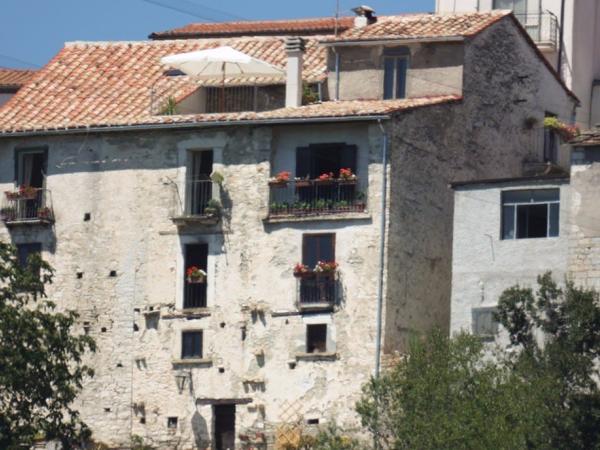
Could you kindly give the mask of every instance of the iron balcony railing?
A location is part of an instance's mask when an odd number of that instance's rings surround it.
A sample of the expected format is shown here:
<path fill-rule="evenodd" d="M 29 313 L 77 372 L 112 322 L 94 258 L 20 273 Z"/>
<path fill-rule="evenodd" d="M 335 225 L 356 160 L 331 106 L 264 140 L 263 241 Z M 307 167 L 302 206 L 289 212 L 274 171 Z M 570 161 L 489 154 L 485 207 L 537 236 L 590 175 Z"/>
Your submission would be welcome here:
<path fill-rule="evenodd" d="M 530 36 L 537 45 L 546 45 L 554 48 L 558 48 L 558 22 L 557 18 L 554 14 L 547 12 L 541 13 L 515 14 L 515 17 L 519 20 Z"/>
<path fill-rule="evenodd" d="M 184 293 L 184 300 L 183 305 L 184 309 L 193 308 L 201 308 L 206 307 L 207 303 L 207 287 L 206 283 L 195 283 L 189 282 L 186 278 L 185 282 Z"/>
<path fill-rule="evenodd" d="M 321 275 L 313 273 L 298 279 L 298 304 L 300 308 L 323 307 L 332 307 L 336 303 L 337 293 L 337 281 L 335 275 Z"/>
<path fill-rule="evenodd" d="M 335 214 L 351 212 L 363 212 L 366 208 L 366 197 L 358 188 L 356 180 L 347 180 L 336 179 L 327 181 L 315 180 L 298 180 L 279 183 L 270 183 L 270 195 L 269 216 L 294 216 L 317 215 Z"/>
<path fill-rule="evenodd" d="M 206 211 L 210 201 L 213 197 L 214 183 L 209 179 L 190 179 L 186 181 L 186 193 L 184 215 L 189 216 L 200 216 L 207 215 L 210 211 Z"/>
<path fill-rule="evenodd" d="M 0 218 L 4 221 L 6 225 L 12 225 L 32 223 L 50 224 L 54 222 L 54 212 L 52 206 L 51 193 L 49 190 L 41 188 L 22 188 L 14 191 L 9 191 L 5 192 L 3 201 L 0 207 Z"/>

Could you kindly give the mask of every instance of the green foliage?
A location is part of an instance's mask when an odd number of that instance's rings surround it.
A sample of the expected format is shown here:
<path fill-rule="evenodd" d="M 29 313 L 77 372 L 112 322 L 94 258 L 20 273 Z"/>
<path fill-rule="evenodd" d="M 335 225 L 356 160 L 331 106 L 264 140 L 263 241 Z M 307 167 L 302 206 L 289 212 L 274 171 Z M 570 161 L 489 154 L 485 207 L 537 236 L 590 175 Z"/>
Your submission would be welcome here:
<path fill-rule="evenodd" d="M 303 105 L 306 105 L 318 102 L 319 101 L 319 97 L 318 92 L 317 92 L 307 83 L 303 83 L 302 102 Z"/>
<path fill-rule="evenodd" d="M 132 444 L 131 450 L 152 450 L 155 448 L 151 446 L 144 443 L 144 439 L 141 436 L 137 435 L 132 435 L 131 438 L 131 446 Z"/>
<path fill-rule="evenodd" d="M 324 428 L 320 429 L 318 433 L 314 439 L 314 443 L 312 448 L 320 450 L 358 450 L 360 447 L 359 442 L 341 429 L 334 423 L 330 423 Z"/>
<path fill-rule="evenodd" d="M 532 436 L 537 438 L 542 431 L 535 413 L 545 405 L 536 397 L 536 391 L 491 358 L 485 358 L 483 344 L 477 338 L 467 334 L 462 334 L 450 339 L 446 337 L 438 330 L 423 339 L 413 339 L 408 353 L 394 369 L 371 381 L 363 387 L 363 396 L 357 405 L 357 411 L 361 417 L 363 425 L 372 433 L 380 448 L 399 449 L 509 449 L 527 448 Z"/>
<path fill-rule="evenodd" d="M 517 352 L 512 369 L 527 383 L 543 387 L 538 394 L 544 399 L 545 409 L 544 417 L 547 442 L 537 448 L 558 448 L 581 449 L 600 448 L 600 393 L 597 382 L 599 374 L 597 357 L 600 351 L 600 299 L 597 292 L 576 287 L 569 281 L 563 290 L 557 286 L 549 272 L 537 278 L 539 287 L 535 295 L 532 289 L 515 286 L 505 291 L 500 298 L 497 319 L 508 330 L 511 345 Z"/>
<path fill-rule="evenodd" d="M 14 247 L 0 241 L 0 393 L 0 449 L 15 449 L 32 443 L 34 439 L 43 436 L 48 439 L 59 439 L 65 448 L 71 448 L 74 443 L 89 436 L 89 431 L 71 405 L 82 386 L 83 378 L 94 375 L 92 370 L 81 361 L 86 351 L 95 351 L 94 341 L 88 336 L 73 336 L 72 330 L 78 316 L 75 312 L 67 311 L 62 313 L 55 311 L 56 305 L 47 299 L 44 286 L 52 282 L 53 270 L 38 256 L 31 256 L 25 269 L 19 266 Z"/>
<path fill-rule="evenodd" d="M 224 181 L 224 177 L 222 173 L 217 171 L 214 171 L 210 176 L 212 182 L 213 182 L 217 184 L 221 186 Z"/>
<path fill-rule="evenodd" d="M 166 102 L 161 112 L 163 116 L 164 115 L 174 115 L 178 114 L 177 107 L 177 103 L 176 101 L 173 97 L 169 97 Z"/>

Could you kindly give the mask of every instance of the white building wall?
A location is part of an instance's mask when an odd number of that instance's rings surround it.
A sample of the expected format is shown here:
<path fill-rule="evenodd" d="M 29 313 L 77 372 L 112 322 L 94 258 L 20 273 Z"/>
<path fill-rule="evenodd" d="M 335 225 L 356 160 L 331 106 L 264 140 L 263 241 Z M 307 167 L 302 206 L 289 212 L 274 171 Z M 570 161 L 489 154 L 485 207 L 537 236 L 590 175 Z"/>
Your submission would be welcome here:
<path fill-rule="evenodd" d="M 569 191 L 569 184 L 541 183 L 512 184 L 485 184 L 457 187 L 455 193 L 451 316 L 451 333 L 463 330 L 472 331 L 472 308 L 496 306 L 501 293 L 506 289 L 516 284 L 527 287 L 536 287 L 536 277 L 550 270 L 558 282 L 562 281 L 567 271 Z M 503 190 L 556 188 L 560 187 L 560 226 L 559 237 L 530 239 L 501 240 L 501 194 Z"/>

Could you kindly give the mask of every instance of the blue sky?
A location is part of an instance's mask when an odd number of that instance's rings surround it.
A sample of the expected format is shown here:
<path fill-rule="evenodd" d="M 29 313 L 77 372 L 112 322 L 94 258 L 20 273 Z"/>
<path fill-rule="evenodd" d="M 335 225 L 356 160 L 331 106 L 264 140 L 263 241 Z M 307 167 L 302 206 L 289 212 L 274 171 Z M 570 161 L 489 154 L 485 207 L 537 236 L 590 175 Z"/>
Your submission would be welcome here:
<path fill-rule="evenodd" d="M 217 3 L 213 0 L 1 0 L 0 17 L 0 67 L 14 67 L 33 68 L 44 65 L 67 41 L 85 40 L 89 41 L 108 40 L 144 40 L 151 31 L 159 31 L 184 25 L 188 23 L 208 21 L 155 4 L 167 4 L 174 8 L 190 10 L 213 21 L 221 21 L 241 19 L 273 19 L 330 16 L 334 14 L 336 0 L 221 0 Z M 430 12 L 434 10 L 434 0 L 339 0 L 341 14 L 351 14 L 350 9 L 359 4 L 368 4 L 380 14 L 388 14 L 408 12 Z"/>

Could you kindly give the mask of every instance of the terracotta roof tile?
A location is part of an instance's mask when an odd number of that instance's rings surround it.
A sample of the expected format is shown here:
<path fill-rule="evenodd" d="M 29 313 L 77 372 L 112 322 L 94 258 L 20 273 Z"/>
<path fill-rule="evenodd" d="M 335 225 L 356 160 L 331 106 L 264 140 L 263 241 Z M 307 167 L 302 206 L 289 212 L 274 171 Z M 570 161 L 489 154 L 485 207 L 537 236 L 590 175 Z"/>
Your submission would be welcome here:
<path fill-rule="evenodd" d="M 180 115 L 153 115 L 147 114 L 131 119 L 125 118 L 115 119 L 110 122 L 100 121 L 96 122 L 90 121 L 79 123 L 47 123 L 42 127 L 33 125 L 10 128 L 0 128 L 0 134 L 14 134 L 38 131 L 52 131 L 86 129 L 120 128 L 135 125 L 143 126 L 179 124 L 210 124 L 233 122 L 296 121 L 315 119 L 384 116 L 390 115 L 422 107 L 457 102 L 461 100 L 461 96 L 448 95 L 444 96 L 389 100 L 361 100 L 332 102 L 325 102 L 293 108 L 284 108 L 261 112 L 220 113 Z"/>
<path fill-rule="evenodd" d="M 35 70 L 14 69 L 6 68 L 0 68 L 0 88 L 19 88 L 27 82 L 36 72 Z"/>
<path fill-rule="evenodd" d="M 169 97 L 180 99 L 194 91 L 200 85 L 218 85 L 220 80 L 200 80 L 185 76 L 165 76 L 166 67 L 160 63 L 160 58 L 167 55 L 228 45 L 238 50 L 282 68 L 286 65 L 285 38 L 269 37 L 211 40 L 188 40 L 102 43 L 69 43 L 25 86 L 0 111 L 0 129 L 40 128 L 53 124 L 71 124 L 136 122 L 138 118 L 159 110 Z M 309 82 L 318 82 L 326 77 L 326 49 L 319 46 L 315 39 L 308 39 L 306 45 L 303 71 L 304 79 Z M 285 82 L 284 77 L 226 80 L 227 84 L 255 83 L 260 84 L 281 84 Z"/>
<path fill-rule="evenodd" d="M 480 32 L 505 16 L 510 15 L 510 11 L 496 10 L 489 12 L 464 13 L 443 15 L 423 14 L 379 17 L 376 23 L 360 28 L 351 28 L 339 34 L 337 38 L 330 36 L 324 39 L 323 42 L 340 42 L 362 40 L 411 39 L 461 37 L 472 36 Z"/>
<path fill-rule="evenodd" d="M 319 34 L 333 34 L 336 27 L 334 18 L 328 17 L 326 18 L 317 18 L 286 20 L 247 21 L 215 23 L 194 23 L 175 29 L 150 34 L 150 39 L 210 38 L 217 37 L 246 36 L 271 35 L 298 35 L 305 36 Z M 340 17 L 337 24 L 338 31 L 343 31 L 353 26 L 354 17 Z"/>
<path fill-rule="evenodd" d="M 589 130 L 583 132 L 571 142 L 572 145 L 577 146 L 600 146 L 600 125 L 599 127 Z"/>

